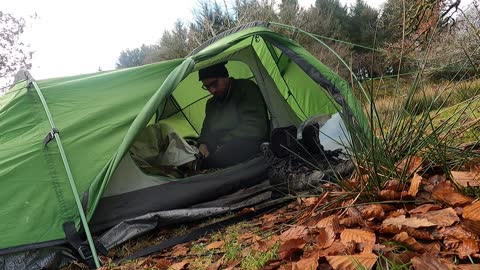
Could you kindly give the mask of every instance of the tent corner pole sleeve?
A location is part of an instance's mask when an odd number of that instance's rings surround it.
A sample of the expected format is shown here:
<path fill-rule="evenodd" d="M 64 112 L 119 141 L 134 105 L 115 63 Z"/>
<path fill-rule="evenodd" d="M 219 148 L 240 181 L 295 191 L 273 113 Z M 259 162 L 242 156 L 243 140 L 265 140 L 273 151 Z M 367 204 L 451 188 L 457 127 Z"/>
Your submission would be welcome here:
<path fill-rule="evenodd" d="M 59 133 L 54 135 L 65 167 L 71 189 L 73 193 L 78 210 L 81 220 L 84 229 L 86 234 L 88 243 L 91 250 L 94 261 L 97 268 L 100 268 L 100 264 L 96 250 L 93 241 L 82 205 L 79 198 L 78 193 L 69 164 L 62 145 Z M 53 121 L 53 119 L 43 95 L 39 87 L 36 82 L 32 80 L 31 82 L 37 93 L 40 99 L 45 111 L 52 129 L 56 127 Z"/>

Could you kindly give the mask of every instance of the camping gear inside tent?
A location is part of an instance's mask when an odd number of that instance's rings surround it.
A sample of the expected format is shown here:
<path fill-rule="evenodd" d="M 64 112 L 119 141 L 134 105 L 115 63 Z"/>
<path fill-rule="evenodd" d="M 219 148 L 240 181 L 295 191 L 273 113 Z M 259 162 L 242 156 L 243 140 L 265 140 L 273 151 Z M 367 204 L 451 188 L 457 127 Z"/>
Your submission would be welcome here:
<path fill-rule="evenodd" d="M 268 23 L 255 22 L 228 31 L 213 38 L 184 58 L 172 60 L 131 68 L 36 81 L 26 72 L 19 75 L 17 83 L 0 98 L 0 196 L 4 198 L 0 211 L 0 230 L 2 237 L 0 244 L 0 268 L 13 269 L 37 269 L 54 262 L 64 262 L 65 256 L 52 256 L 65 253 L 65 248 L 81 237 L 88 240 L 76 247 L 76 253 L 90 251 L 93 246 L 91 231 L 104 234 L 97 239 L 109 248 L 138 234 L 168 223 L 170 219 L 182 222 L 238 208 L 248 204 L 249 195 L 238 195 L 236 200 L 219 200 L 217 205 L 204 203 L 265 181 L 265 167 L 261 156 L 241 164 L 212 173 L 181 178 L 148 175 L 139 168 L 130 154 L 129 149 L 146 126 L 160 122 L 171 127 L 183 138 L 196 138 L 201 130 L 208 93 L 201 89 L 197 70 L 215 63 L 228 62 L 227 67 L 232 77 L 251 79 L 257 83 L 267 106 L 272 130 L 293 125 L 297 127 L 304 121 L 315 115 L 332 115 L 341 111 L 359 123 L 365 119 L 347 83 L 294 41 L 270 29 Z M 135 229 L 129 230 L 128 224 L 136 224 Z M 269 197 L 258 190 L 252 193 Z"/>

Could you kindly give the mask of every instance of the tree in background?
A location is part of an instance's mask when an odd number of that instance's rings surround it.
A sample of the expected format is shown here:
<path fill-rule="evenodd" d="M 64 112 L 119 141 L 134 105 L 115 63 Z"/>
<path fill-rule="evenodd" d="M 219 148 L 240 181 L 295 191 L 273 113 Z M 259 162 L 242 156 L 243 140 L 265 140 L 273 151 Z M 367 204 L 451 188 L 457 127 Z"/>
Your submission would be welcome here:
<path fill-rule="evenodd" d="M 429 46 L 435 45 L 438 49 L 441 43 L 448 43 L 449 38 L 445 35 L 454 23 L 453 16 L 460 2 L 457 0 L 453 1 L 447 0 L 413 0 L 401 1 L 389 0 L 385 3 L 383 11 L 379 19 L 379 38 L 385 61 L 384 66 L 394 74 L 418 70 L 421 67 L 425 67 L 421 63 Z M 429 63 L 437 62 L 429 59 Z M 441 58 L 446 59 L 446 54 Z"/>
<path fill-rule="evenodd" d="M 158 60 L 161 60 L 184 57 L 186 55 L 195 47 L 190 44 L 188 36 L 189 35 L 188 30 L 179 19 L 175 24 L 173 31 L 165 31 L 162 36 L 159 43 L 159 47 L 163 49 Z"/>
<path fill-rule="evenodd" d="M 299 7 L 298 0 L 281 0 L 281 2 L 279 5 L 279 11 L 278 15 L 281 22 L 288 25 L 295 26 L 300 26 L 299 24 L 301 16 L 303 10 Z"/>
<path fill-rule="evenodd" d="M 182 57 L 209 39 L 224 31 L 256 20 L 277 22 L 297 27 L 314 34 L 350 64 L 351 70 L 360 78 L 368 78 L 417 70 L 420 66 L 418 60 L 426 49 L 426 45 L 436 41 L 440 49 L 442 41 L 448 40 L 445 36 L 441 37 L 437 33 L 443 33 L 453 25 L 453 13 L 458 6 L 459 0 L 407 0 L 403 1 L 387 0 L 381 10 L 374 9 L 363 0 L 357 0 L 348 8 L 337 0 L 316 0 L 314 5 L 307 8 L 301 8 L 296 0 L 282 0 L 277 3 L 273 0 L 234 0 L 229 7 L 226 1 L 220 2 L 213 0 L 199 0 L 198 7 L 194 9 L 192 22 L 185 26 L 180 20 L 175 23 L 173 30 L 164 32 L 156 44 L 122 52 L 117 65 L 123 67 Z M 294 31 L 275 28 L 275 30 L 297 41 L 326 65 L 346 79 L 350 79 L 351 73 L 334 54 L 315 40 L 303 35 L 296 35 Z"/>
<path fill-rule="evenodd" d="M 348 13 L 348 9 L 346 5 L 342 5 L 339 0 L 316 0 L 314 7 L 309 10 L 312 14 L 311 19 L 314 19 L 315 21 L 313 25 L 309 25 L 309 29 L 314 33 L 325 36 L 333 38 L 343 38 L 341 39 L 349 38 L 347 30 L 349 19 Z"/>
<path fill-rule="evenodd" d="M 473 77 L 479 72 L 480 62 L 480 34 L 478 29 L 480 28 L 480 11 L 479 7 L 480 1 L 474 0 L 465 11 L 461 10 L 459 14 L 453 18 L 448 19 L 446 27 L 440 27 L 441 31 L 432 40 L 430 47 L 429 60 L 425 66 L 426 72 L 431 75 L 431 79 L 438 80 L 461 80 Z M 443 16 L 444 20 L 449 16 Z"/>
<path fill-rule="evenodd" d="M 194 22 L 190 24 L 189 35 L 189 41 L 197 46 L 201 45 L 202 43 L 226 30 L 236 26 L 234 18 L 229 14 L 227 7 L 223 8 L 220 5 L 217 1 L 204 0 L 198 3 L 201 6 L 193 11 Z"/>
<path fill-rule="evenodd" d="M 236 0 L 233 4 L 233 15 L 235 19 L 236 25 L 242 25 L 250 22 L 259 20 L 264 21 L 279 21 L 278 15 L 275 11 L 275 7 L 276 3 L 272 0 L 259 0 L 261 1 L 253 0 Z"/>
<path fill-rule="evenodd" d="M 146 57 L 150 57 L 159 50 L 159 47 L 155 45 L 150 45 L 148 46 L 144 44 L 139 48 L 131 49 L 127 49 L 121 52 L 118 60 L 116 64 L 116 68 L 125 68 L 139 66 L 144 64 L 151 63 L 145 60 L 149 59 Z"/>
<path fill-rule="evenodd" d="M 27 46 L 19 39 L 24 32 L 26 21 L 22 17 L 17 18 L 10 14 L 0 11 L 0 78 L 5 81 L 0 81 L 1 86 L 7 85 L 11 83 L 15 74 L 21 69 L 28 69 L 32 67 L 31 60 L 33 52 L 29 51 Z"/>
<path fill-rule="evenodd" d="M 303 29 L 309 32 L 319 36 L 322 41 L 334 50 L 344 59 L 348 59 L 350 56 L 351 46 L 334 40 L 340 40 L 344 41 L 349 39 L 349 36 L 347 27 L 349 19 L 348 14 L 348 9 L 346 5 L 342 5 L 339 0 L 316 0 L 315 5 L 304 11 L 305 22 Z M 322 62 L 336 72 L 343 75 L 344 77 L 348 77 L 349 71 L 341 64 L 340 60 L 325 47 L 319 45 L 317 41 L 312 39 L 299 39 L 298 41 L 317 58 L 322 60 Z"/>
<path fill-rule="evenodd" d="M 372 50 L 370 49 L 378 46 L 377 34 L 378 32 L 377 24 L 378 16 L 378 11 L 371 7 L 365 2 L 362 0 L 357 0 L 350 10 L 348 24 L 347 23 L 348 34 L 352 43 L 361 46 L 352 46 L 353 53 L 349 59 L 351 67 L 355 74 L 360 78 L 367 78 L 376 77 L 383 73 L 382 70 L 382 65 L 372 65 Z"/>
<path fill-rule="evenodd" d="M 184 26 L 180 21 L 176 22 L 173 30 L 164 32 L 159 42 L 143 59 L 148 58 L 147 63 L 168 59 L 183 57 L 202 43 L 224 31 L 243 24 L 257 20 L 268 21 L 274 21 L 300 28 L 312 33 L 325 37 L 325 43 L 331 47 L 343 58 L 355 63 L 354 71 L 367 77 L 377 73 L 366 69 L 371 65 L 369 50 L 334 41 L 334 39 L 348 41 L 368 47 L 372 47 L 375 35 L 378 12 L 363 1 L 357 0 L 350 10 L 338 0 L 316 0 L 315 5 L 305 9 L 300 7 L 297 0 L 281 0 L 277 6 L 274 0 L 235 0 L 229 7 L 224 0 L 223 5 L 216 1 L 208 0 L 201 0 L 193 13 L 193 21 L 188 26 Z M 315 56 L 321 60 L 328 66 L 345 77 L 349 77 L 348 69 L 342 65 L 339 59 L 326 48 L 320 45 L 316 41 L 305 36 L 293 35 L 290 31 L 283 29 L 277 30 L 281 33 L 295 39 L 304 46 Z M 127 51 L 122 53 L 121 58 L 131 57 L 130 62 L 123 58 L 122 62 L 142 64 L 146 63 L 135 58 L 142 50 L 133 52 Z"/>

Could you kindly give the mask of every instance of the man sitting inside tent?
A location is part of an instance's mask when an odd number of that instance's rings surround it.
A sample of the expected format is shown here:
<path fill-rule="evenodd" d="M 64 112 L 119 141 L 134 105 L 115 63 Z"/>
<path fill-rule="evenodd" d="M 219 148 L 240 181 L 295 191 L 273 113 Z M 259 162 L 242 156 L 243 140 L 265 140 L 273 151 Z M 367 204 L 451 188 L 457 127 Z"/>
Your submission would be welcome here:
<path fill-rule="evenodd" d="M 259 145 L 268 138 L 268 119 L 266 106 L 259 88 L 253 81 L 246 79 L 237 79 L 230 77 L 227 69 L 225 63 L 221 63 L 199 70 L 199 80 L 203 83 L 202 88 L 208 91 L 214 96 L 207 101 L 206 110 L 206 116 L 203 123 L 202 131 L 198 140 L 199 144 L 199 152 L 204 158 L 202 167 L 207 168 L 222 168 L 233 165 L 252 158 L 259 150 Z"/>

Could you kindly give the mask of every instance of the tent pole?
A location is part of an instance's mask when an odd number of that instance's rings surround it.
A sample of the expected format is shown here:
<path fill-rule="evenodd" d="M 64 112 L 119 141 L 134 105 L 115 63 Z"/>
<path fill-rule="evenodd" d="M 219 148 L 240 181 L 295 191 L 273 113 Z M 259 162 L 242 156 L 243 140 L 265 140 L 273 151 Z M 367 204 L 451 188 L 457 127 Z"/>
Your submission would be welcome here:
<path fill-rule="evenodd" d="M 78 210 L 81 220 L 84 229 L 86 234 L 88 243 L 91 250 L 95 265 L 98 268 L 100 268 L 100 264 L 96 250 L 93 241 L 82 205 L 79 198 L 78 193 L 68 161 L 64 151 L 63 146 L 61 142 L 59 133 L 57 133 L 53 136 L 56 138 L 57 143 L 65 168 L 68 178 L 71 189 L 73 193 Z M 43 106 L 46 113 L 52 129 L 56 128 L 52 116 L 50 112 L 47 104 L 41 91 L 36 82 L 33 79 L 31 82 L 35 89 L 41 101 Z"/>

